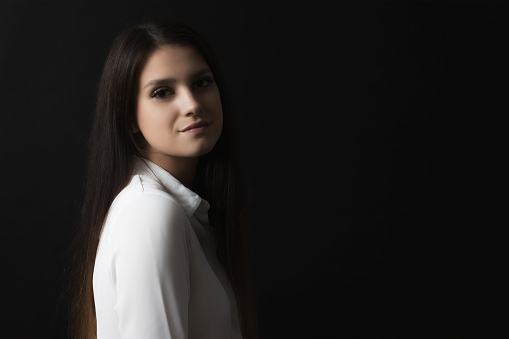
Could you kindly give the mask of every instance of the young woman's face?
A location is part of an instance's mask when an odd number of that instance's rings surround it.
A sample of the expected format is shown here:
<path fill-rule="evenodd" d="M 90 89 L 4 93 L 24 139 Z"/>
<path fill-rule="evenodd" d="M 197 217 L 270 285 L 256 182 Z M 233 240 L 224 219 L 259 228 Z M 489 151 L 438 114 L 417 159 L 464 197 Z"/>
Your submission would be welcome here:
<path fill-rule="evenodd" d="M 155 50 L 149 57 L 141 73 L 137 105 L 137 119 L 138 127 L 148 144 L 145 149 L 148 153 L 148 158 L 156 163 L 168 160 L 173 162 L 183 158 L 196 158 L 211 151 L 222 131 L 223 116 L 219 90 L 215 82 L 211 71 L 203 57 L 192 47 L 173 46 L 165 45 Z"/>

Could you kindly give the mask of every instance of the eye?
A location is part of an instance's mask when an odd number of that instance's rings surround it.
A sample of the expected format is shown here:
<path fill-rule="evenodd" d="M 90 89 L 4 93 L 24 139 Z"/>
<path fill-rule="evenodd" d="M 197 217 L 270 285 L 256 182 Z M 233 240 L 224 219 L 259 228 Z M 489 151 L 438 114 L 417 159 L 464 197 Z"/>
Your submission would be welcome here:
<path fill-rule="evenodd" d="M 165 98 L 173 93 L 172 92 L 170 89 L 166 88 L 159 88 L 152 92 L 151 97 L 160 99 Z"/>
<path fill-rule="evenodd" d="M 212 83 L 214 82 L 214 80 L 210 78 L 205 78 L 198 80 L 195 84 L 196 87 L 201 88 L 206 87 Z"/>

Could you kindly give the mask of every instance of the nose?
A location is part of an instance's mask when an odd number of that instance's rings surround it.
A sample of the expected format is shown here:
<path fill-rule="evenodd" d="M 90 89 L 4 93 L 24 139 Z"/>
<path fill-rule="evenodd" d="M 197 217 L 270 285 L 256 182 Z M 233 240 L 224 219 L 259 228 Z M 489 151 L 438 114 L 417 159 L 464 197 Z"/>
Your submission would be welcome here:
<path fill-rule="evenodd" d="M 194 115 L 199 114 L 202 109 L 202 107 L 198 99 L 191 89 L 186 88 L 181 90 L 181 94 L 179 100 L 181 114 L 185 116 Z"/>

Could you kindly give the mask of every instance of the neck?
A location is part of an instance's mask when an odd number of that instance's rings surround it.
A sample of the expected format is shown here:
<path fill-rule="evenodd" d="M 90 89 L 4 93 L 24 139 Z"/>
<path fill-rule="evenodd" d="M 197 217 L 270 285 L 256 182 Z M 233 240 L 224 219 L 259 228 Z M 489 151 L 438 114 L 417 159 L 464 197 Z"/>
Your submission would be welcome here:
<path fill-rule="evenodd" d="M 192 189 L 195 174 L 199 158 L 197 157 L 193 157 L 189 158 L 185 157 L 177 157 L 159 154 L 155 154 L 151 153 L 147 157 L 150 161 L 161 167 L 171 174 L 185 186 L 190 189 Z"/>

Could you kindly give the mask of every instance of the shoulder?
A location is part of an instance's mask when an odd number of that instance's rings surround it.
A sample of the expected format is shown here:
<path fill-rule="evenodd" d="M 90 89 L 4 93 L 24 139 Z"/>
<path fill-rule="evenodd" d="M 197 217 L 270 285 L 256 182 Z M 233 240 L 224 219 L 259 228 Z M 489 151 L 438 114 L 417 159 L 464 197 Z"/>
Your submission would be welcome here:
<path fill-rule="evenodd" d="M 165 237 L 172 233 L 185 234 L 189 221 L 185 212 L 178 202 L 155 181 L 141 175 L 135 175 L 130 182 L 116 197 L 110 209 L 105 227 L 108 227 L 110 237 L 117 239 L 122 239 L 124 235 L 135 236 L 142 236 L 148 234 L 153 234 L 153 236 Z"/>
<path fill-rule="evenodd" d="M 185 217 L 185 211 L 173 196 L 166 191 L 162 185 L 151 177 L 137 174 L 132 177 L 130 181 L 115 198 L 108 213 L 108 217 L 113 217 L 119 214 L 125 214 L 135 210 L 138 213 L 145 214 L 157 212 L 157 214 L 183 214 Z"/>

